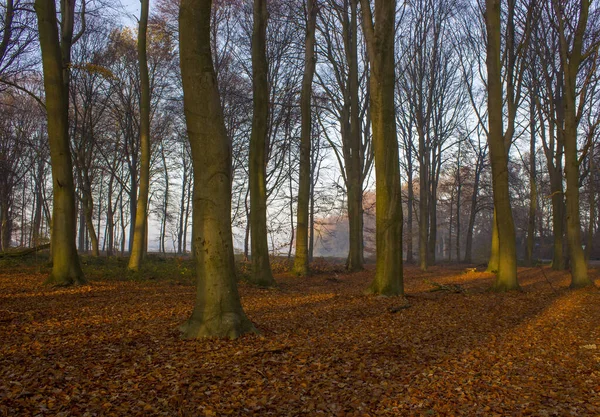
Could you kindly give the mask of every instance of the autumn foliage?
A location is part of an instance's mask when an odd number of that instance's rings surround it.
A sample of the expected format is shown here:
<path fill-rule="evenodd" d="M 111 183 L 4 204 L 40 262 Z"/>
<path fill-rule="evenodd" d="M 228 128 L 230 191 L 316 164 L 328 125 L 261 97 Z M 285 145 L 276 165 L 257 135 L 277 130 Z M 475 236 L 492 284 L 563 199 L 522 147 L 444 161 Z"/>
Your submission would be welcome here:
<path fill-rule="evenodd" d="M 426 274 L 412 267 L 405 268 L 406 299 L 368 296 L 363 293 L 373 277 L 373 270 L 347 275 L 332 269 L 304 279 L 279 273 L 277 289 L 259 289 L 240 282 L 243 307 L 261 333 L 236 340 L 181 341 L 175 328 L 190 315 L 196 290 L 189 279 L 93 279 L 89 285 L 76 288 L 51 288 L 41 285 L 47 276 L 38 268 L 21 266 L 0 272 L 0 415 L 141 415 L 145 416 L 288 415 L 428 415 L 568 415 L 600 415 L 600 292 L 595 288 L 569 290 L 569 274 L 539 267 L 518 269 L 522 292 L 499 294 L 486 291 L 493 284 L 493 274 L 466 272 L 460 267 L 432 267 Z M 590 269 L 590 276 L 600 284 L 598 270 Z M 444 288 L 457 291 L 429 291 Z"/>

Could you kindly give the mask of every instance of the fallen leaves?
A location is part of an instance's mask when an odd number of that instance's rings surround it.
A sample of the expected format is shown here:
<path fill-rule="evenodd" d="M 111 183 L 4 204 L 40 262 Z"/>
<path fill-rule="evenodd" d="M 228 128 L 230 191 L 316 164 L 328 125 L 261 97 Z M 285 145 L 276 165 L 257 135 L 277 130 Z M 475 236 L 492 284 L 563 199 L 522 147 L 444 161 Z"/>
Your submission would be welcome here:
<path fill-rule="evenodd" d="M 240 285 L 245 310 L 263 334 L 234 340 L 180 341 L 175 328 L 190 315 L 196 288 L 163 281 L 92 282 L 88 287 L 53 289 L 42 286 L 43 274 L 0 274 L 0 415 L 178 415 L 201 416 L 242 415 L 374 415 L 598 415 L 600 411 L 600 319 L 598 289 L 568 290 L 568 274 L 547 270 L 545 278 L 538 269 L 520 269 L 522 293 L 497 294 L 486 292 L 493 280 L 490 274 L 437 267 L 425 274 L 409 266 L 405 278 L 408 304 L 398 298 L 383 298 L 362 295 L 374 272 L 329 275 L 324 273 L 304 279 L 280 274 L 278 290 L 267 290 Z M 432 278 L 442 286 L 466 289 L 466 293 L 429 292 Z"/>

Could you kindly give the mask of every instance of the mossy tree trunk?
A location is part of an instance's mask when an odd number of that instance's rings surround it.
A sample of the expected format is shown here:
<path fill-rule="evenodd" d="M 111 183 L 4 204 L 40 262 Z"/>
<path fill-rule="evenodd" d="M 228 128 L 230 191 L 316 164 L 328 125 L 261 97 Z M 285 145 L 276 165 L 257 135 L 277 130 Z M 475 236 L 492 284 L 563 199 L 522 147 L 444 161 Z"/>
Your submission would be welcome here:
<path fill-rule="evenodd" d="M 128 268 L 129 270 L 138 271 L 144 258 L 146 253 L 148 210 L 148 202 L 150 175 L 150 86 L 147 61 L 147 31 L 149 8 L 149 0 L 142 0 L 138 32 L 138 42 L 137 47 L 141 90 L 140 95 L 140 167 L 138 193 L 135 218 L 135 225 Z"/>
<path fill-rule="evenodd" d="M 503 104 L 501 56 L 501 0 L 486 0 L 485 16 L 487 35 L 487 56 L 486 60 L 488 77 L 488 112 L 489 122 L 488 139 L 492 169 L 493 195 L 495 218 L 494 224 L 497 230 L 498 242 L 498 267 L 494 289 L 500 291 L 518 289 L 515 233 L 510 198 L 508 172 L 508 147 L 513 135 L 503 134 Z M 511 86 L 507 87 L 507 93 L 512 95 Z M 512 45 L 508 45 L 506 49 L 510 49 Z"/>
<path fill-rule="evenodd" d="M 268 15 L 267 6 L 267 0 L 254 0 L 253 11 L 252 58 L 253 90 L 253 114 L 249 156 L 250 218 L 251 260 L 252 266 L 249 280 L 256 285 L 268 287 L 275 285 L 269 261 L 269 250 L 267 236 L 267 190 L 266 175 L 268 140 L 269 101 L 268 66 L 266 52 L 266 36 Z"/>
<path fill-rule="evenodd" d="M 298 199 L 297 214 L 296 247 L 294 263 L 294 272 L 298 275 L 306 277 L 309 273 L 309 241 L 308 237 L 310 192 L 312 179 L 311 172 L 311 141 L 312 127 L 311 106 L 312 84 L 316 65 L 315 48 L 315 34 L 317 10 L 316 0 L 307 0 L 307 17 L 305 43 L 305 57 L 300 104 L 301 110 L 301 132 Z"/>
<path fill-rule="evenodd" d="M 578 96 L 578 87 L 585 92 L 585 87 L 578 86 L 578 77 L 586 54 L 594 52 L 594 47 L 589 51 L 584 51 L 584 40 L 586 32 L 590 4 L 590 0 L 581 0 L 578 10 L 577 25 L 569 35 L 565 26 L 569 26 L 564 8 L 558 1 L 552 0 L 553 7 L 558 23 L 559 47 L 564 86 L 564 98 L 563 102 L 564 116 L 564 144 L 566 187 L 566 213 L 568 250 L 571 267 L 571 288 L 583 287 L 593 284 L 588 275 L 587 264 L 582 246 L 581 232 L 579 187 L 580 173 L 580 164 L 577 143 L 580 114 L 578 114 L 578 101 L 585 99 Z"/>
<path fill-rule="evenodd" d="M 371 87 L 370 98 L 373 129 L 373 143 L 375 159 L 376 183 L 376 273 L 375 278 L 368 289 L 368 293 L 387 295 L 403 295 L 402 234 L 402 214 L 399 161 L 394 98 L 395 90 L 395 56 L 394 49 L 396 4 L 396 0 L 375 0 L 374 21 L 369 0 L 361 0 L 364 31 L 367 43 L 367 51 L 371 67 L 370 82 Z"/>
<path fill-rule="evenodd" d="M 61 0 L 61 13 L 62 19 L 61 38 L 59 34 L 54 0 L 36 0 L 34 6 L 37 15 L 40 47 L 41 47 L 48 126 L 48 138 L 49 142 L 53 184 L 53 203 L 51 237 L 52 259 L 52 271 L 46 283 L 63 286 L 85 283 L 84 275 L 81 268 L 75 242 L 76 226 L 75 196 L 71 153 L 69 144 L 68 113 L 68 97 L 70 54 L 73 37 L 74 1 Z"/>
<path fill-rule="evenodd" d="M 194 309 L 190 318 L 180 328 L 183 338 L 190 339 L 209 337 L 224 337 L 235 338 L 245 333 L 257 331 L 243 311 L 237 288 L 230 215 L 231 207 L 232 144 L 226 133 L 210 45 L 211 0 L 182 0 L 179 13 L 180 57 L 184 96 L 184 108 L 192 155 L 194 180 L 193 203 L 193 249 L 196 254 L 197 293 Z"/>

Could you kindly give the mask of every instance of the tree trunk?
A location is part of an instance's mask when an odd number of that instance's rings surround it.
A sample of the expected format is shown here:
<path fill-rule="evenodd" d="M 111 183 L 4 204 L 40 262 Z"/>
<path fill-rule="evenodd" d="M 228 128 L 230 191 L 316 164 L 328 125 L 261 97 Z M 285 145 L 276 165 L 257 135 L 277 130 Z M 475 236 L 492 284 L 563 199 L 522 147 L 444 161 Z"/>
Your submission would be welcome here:
<path fill-rule="evenodd" d="M 68 96 L 70 53 L 73 29 L 74 0 L 70 7 L 61 3 L 62 23 L 63 27 L 61 31 L 62 43 L 59 39 L 55 6 L 55 2 L 51 0 L 36 0 L 34 6 L 38 20 L 39 39 L 42 55 L 50 153 L 53 183 L 53 206 L 51 244 L 52 256 L 52 272 L 46 283 L 64 286 L 85 283 L 75 244 L 76 226 L 75 195 L 68 126 Z"/>
<path fill-rule="evenodd" d="M 589 11 L 590 0 L 582 0 L 580 6 L 577 26 L 573 35 L 567 40 L 564 17 L 560 14 L 565 11 L 554 1 L 553 5 L 559 21 L 558 28 L 559 32 L 561 64 L 564 75 L 564 98 L 563 105 L 565 118 L 564 123 L 564 141 L 566 192 L 566 207 L 567 237 L 570 263 L 571 267 L 571 287 L 576 288 L 591 285 L 593 281 L 589 278 L 583 249 L 581 236 L 579 187 L 580 171 L 578 156 L 577 141 L 578 118 L 577 111 L 578 102 L 577 91 L 578 76 L 583 58 L 582 53 Z M 573 42 L 570 52 L 568 42 Z"/>
<path fill-rule="evenodd" d="M 407 250 L 406 261 L 410 264 L 414 263 L 413 246 L 413 210 L 414 198 L 412 164 L 408 163 L 407 184 L 408 191 L 407 208 L 407 226 L 408 232 L 406 235 L 407 246 Z M 408 158 L 412 158 L 410 150 Z"/>
<path fill-rule="evenodd" d="M 498 291 L 505 291 L 519 288 L 517 277 L 516 244 L 514 224 L 510 202 L 508 170 L 508 149 L 503 132 L 503 109 L 501 53 L 501 23 L 500 0 L 486 0 L 486 10 L 487 48 L 488 98 L 489 132 L 488 139 L 492 169 L 493 194 L 498 242 L 498 269 L 494 289 Z"/>
<path fill-rule="evenodd" d="M 376 184 L 376 269 L 375 278 L 368 289 L 368 293 L 387 295 L 402 295 L 404 291 L 403 283 L 402 230 L 403 222 L 395 110 L 395 54 L 394 49 L 396 4 L 396 0 L 375 0 L 375 23 L 373 19 L 369 0 L 361 0 L 364 32 L 367 42 L 367 50 L 371 67 L 370 81 L 371 87 L 370 96 L 373 131 L 373 143 L 375 158 Z"/>
<path fill-rule="evenodd" d="M 184 160 L 183 164 L 182 183 L 180 205 L 180 209 L 179 218 L 177 250 L 178 255 L 183 253 L 184 226 L 185 208 L 186 193 L 187 181 L 188 172 L 187 165 Z"/>
<path fill-rule="evenodd" d="M 472 193 L 471 197 L 471 201 L 469 217 L 469 221 L 467 231 L 464 262 L 467 263 L 472 263 L 472 249 L 473 233 L 476 217 L 477 211 L 477 206 L 479 186 L 481 171 L 482 158 L 480 158 L 478 154 L 477 164 L 475 170 L 475 175 Z"/>
<path fill-rule="evenodd" d="M 243 311 L 237 288 L 230 215 L 231 211 L 231 142 L 226 133 L 210 45 L 211 0 L 182 0 L 179 13 L 180 57 L 184 96 L 184 108 L 189 139 L 191 146 L 194 172 L 193 213 L 194 242 L 193 248 L 196 253 L 197 292 L 195 305 L 191 317 L 180 328 L 183 338 L 190 339 L 209 337 L 223 337 L 236 338 L 244 333 L 257 331 Z"/>
<path fill-rule="evenodd" d="M 596 218 L 595 189 L 595 179 L 596 173 L 594 145 L 591 145 L 589 157 L 589 173 L 590 177 L 588 181 L 588 204 L 590 209 L 587 234 L 586 239 L 585 256 L 586 264 L 589 263 L 590 257 L 592 251 L 593 243 L 595 216 Z"/>
<path fill-rule="evenodd" d="M 251 257 L 252 263 L 252 270 L 249 280 L 256 285 L 266 287 L 275 285 L 269 261 L 269 250 L 267 236 L 267 215 L 266 211 L 267 199 L 266 167 L 267 163 L 269 103 L 268 68 L 266 52 L 266 37 L 268 13 L 266 0 L 254 0 L 253 14 L 252 55 L 253 81 L 253 114 L 249 156 L 250 198 Z"/>
<path fill-rule="evenodd" d="M 363 184 L 362 171 L 363 159 L 361 149 L 361 138 L 359 102 L 358 57 L 358 31 L 357 0 L 350 0 L 350 22 L 346 21 L 346 34 L 348 41 L 346 49 L 349 69 L 348 78 L 348 90 L 350 101 L 350 125 L 348 141 L 349 152 L 345 153 L 347 160 L 346 176 L 347 180 L 349 235 L 349 250 L 347 262 L 347 269 L 351 272 L 362 270 L 364 266 L 363 241 Z"/>
<path fill-rule="evenodd" d="M 107 196 L 107 208 L 106 229 L 106 233 L 105 242 L 107 242 L 106 247 L 106 256 L 108 257 L 113 256 L 114 252 L 114 212 L 112 204 L 112 199 L 114 179 L 114 173 L 111 172 L 111 174 L 108 185 Z"/>
<path fill-rule="evenodd" d="M 460 157 L 460 144 L 459 146 L 459 151 L 457 171 L 457 187 L 456 210 L 456 261 L 460 263 L 461 255 L 460 245 L 461 235 L 461 223 L 460 219 L 461 215 L 461 208 L 462 186 L 461 170 Z"/>
<path fill-rule="evenodd" d="M 8 195 L 6 195 L 0 203 L 0 251 L 6 251 L 10 248 L 11 234 L 11 226 L 12 220 L 10 219 L 10 215 L 9 204 L 7 200 Z"/>
<path fill-rule="evenodd" d="M 137 50 L 138 54 L 140 81 L 140 127 L 139 131 L 140 137 L 140 168 L 137 205 L 136 203 L 135 226 L 129 262 L 128 269 L 132 271 L 138 271 L 145 256 L 146 252 L 146 233 L 148 210 L 148 203 L 150 172 L 150 84 L 148 72 L 147 57 L 147 31 L 149 8 L 149 0 L 141 0 L 141 13 L 139 22 Z"/>
<path fill-rule="evenodd" d="M 316 0 L 307 0 L 307 21 L 305 41 L 305 59 L 300 102 L 301 112 L 301 133 L 299 175 L 299 181 L 296 234 L 296 248 L 294 264 L 294 273 L 300 276 L 307 276 L 309 272 L 309 243 L 308 239 L 310 194 L 311 184 L 311 137 L 312 129 L 311 106 L 312 85 L 315 69 L 316 60 L 315 55 L 315 33 L 317 9 Z"/>
<path fill-rule="evenodd" d="M 531 99 L 530 108 L 530 164 L 529 171 L 530 193 L 530 201 L 529 210 L 526 249 L 526 254 L 525 261 L 528 266 L 533 266 L 534 262 L 535 226 L 536 222 L 537 200 L 536 158 L 536 131 L 535 108 L 535 103 L 533 99 Z"/>
<path fill-rule="evenodd" d="M 419 131 L 419 261 L 421 270 L 426 271 L 428 267 L 428 243 L 429 221 L 430 220 L 428 207 L 429 189 L 428 178 L 429 180 L 428 165 L 426 158 L 425 135 L 421 128 Z"/>

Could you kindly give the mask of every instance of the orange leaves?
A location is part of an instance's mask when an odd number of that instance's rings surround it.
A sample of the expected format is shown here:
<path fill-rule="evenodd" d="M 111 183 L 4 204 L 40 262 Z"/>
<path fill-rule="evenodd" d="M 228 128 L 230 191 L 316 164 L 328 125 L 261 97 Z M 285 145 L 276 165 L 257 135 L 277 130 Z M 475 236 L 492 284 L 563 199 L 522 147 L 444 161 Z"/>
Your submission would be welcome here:
<path fill-rule="evenodd" d="M 600 411 L 600 313 L 597 289 L 570 291 L 568 274 L 546 271 L 554 290 L 537 270 L 521 269 L 523 293 L 497 294 L 486 292 L 494 277 L 484 273 L 462 274 L 462 267 L 454 270 L 435 267 L 426 274 L 410 267 L 406 269 L 406 291 L 411 308 L 389 313 L 400 304 L 399 299 L 364 296 L 363 291 L 372 278 L 372 271 L 353 274 L 338 273 L 335 281 L 326 273 L 306 278 L 278 275 L 279 289 L 265 290 L 240 284 L 245 310 L 263 334 L 235 340 L 180 341 L 175 330 L 192 309 L 195 288 L 191 285 L 176 285 L 163 281 L 92 282 L 87 288 L 51 289 L 41 286 L 43 275 L 0 276 L 0 415 L 179 415 L 210 416 L 233 415 L 330 415 L 334 416 L 419 415 L 597 415 Z M 430 293 L 425 279 L 448 285 L 459 284 L 469 290 L 465 295 L 445 292 Z"/>

